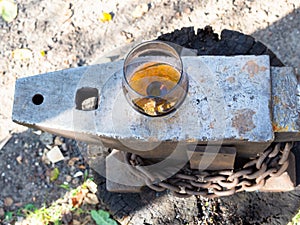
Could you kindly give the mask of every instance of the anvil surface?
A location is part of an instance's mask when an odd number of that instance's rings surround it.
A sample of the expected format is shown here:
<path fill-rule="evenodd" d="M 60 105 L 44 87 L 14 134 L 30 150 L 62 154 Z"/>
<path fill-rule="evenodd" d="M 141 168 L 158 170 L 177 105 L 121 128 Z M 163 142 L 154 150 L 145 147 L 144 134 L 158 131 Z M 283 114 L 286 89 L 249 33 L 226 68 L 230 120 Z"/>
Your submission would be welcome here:
<path fill-rule="evenodd" d="M 262 152 L 276 138 L 280 139 L 288 132 L 293 135 L 293 139 L 299 139 L 300 126 L 299 121 L 299 107 L 296 96 L 297 80 L 291 68 L 271 68 L 268 56 L 191 56 L 182 58 L 184 69 L 189 78 L 189 87 L 187 96 L 183 104 L 174 112 L 164 117 L 148 117 L 139 113 L 132 108 L 126 100 L 122 90 L 123 61 L 113 62 L 102 64 L 63 70 L 19 79 L 16 83 L 13 113 L 13 120 L 17 123 L 79 140 L 103 145 L 112 148 L 133 152 L 145 157 L 154 158 L 166 157 L 177 145 L 186 148 L 190 145 L 201 144 L 213 144 L 234 145 L 240 155 L 249 156 Z M 78 99 L 89 100 L 88 98 L 95 100 L 95 110 L 86 110 L 78 108 Z M 38 94 L 44 97 L 40 105 L 34 104 L 33 97 Z M 290 109 L 293 113 L 289 114 Z"/>

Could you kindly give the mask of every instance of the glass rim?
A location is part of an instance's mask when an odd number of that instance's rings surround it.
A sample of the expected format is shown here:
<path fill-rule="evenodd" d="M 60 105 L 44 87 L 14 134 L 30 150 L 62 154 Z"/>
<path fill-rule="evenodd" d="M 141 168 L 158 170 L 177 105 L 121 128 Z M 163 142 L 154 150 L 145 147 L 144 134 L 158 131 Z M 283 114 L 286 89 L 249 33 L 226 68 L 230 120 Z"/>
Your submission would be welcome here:
<path fill-rule="evenodd" d="M 183 65 L 182 59 L 181 58 L 176 49 L 174 48 L 166 42 L 157 40 L 151 40 L 153 41 L 149 41 L 143 42 L 137 45 L 132 49 L 130 50 L 125 59 L 123 65 L 123 80 L 125 80 L 126 86 L 128 86 L 130 89 L 132 91 L 139 96 L 143 97 L 144 99 L 145 97 L 152 98 L 163 97 L 167 95 L 168 95 L 175 90 L 182 81 L 184 76 Z M 126 62 L 129 56 L 135 51 L 139 48 L 143 46 L 148 44 L 152 44 L 153 43 L 157 43 L 162 44 L 174 51 L 179 60 L 181 69 L 179 72 L 180 74 L 180 76 L 174 87 L 170 89 L 171 90 L 164 94 L 159 96 L 155 96 L 143 95 L 139 93 L 134 89 L 132 88 L 127 79 L 125 72 Z"/>

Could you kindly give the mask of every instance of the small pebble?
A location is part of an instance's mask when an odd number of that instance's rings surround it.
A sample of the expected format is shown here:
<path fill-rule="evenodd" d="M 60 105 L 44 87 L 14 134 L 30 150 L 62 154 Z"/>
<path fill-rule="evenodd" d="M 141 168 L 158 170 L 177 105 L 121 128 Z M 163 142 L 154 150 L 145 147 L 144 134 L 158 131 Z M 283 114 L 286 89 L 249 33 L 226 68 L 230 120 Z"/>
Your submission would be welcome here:
<path fill-rule="evenodd" d="M 67 183 L 71 182 L 72 178 L 70 175 L 66 175 L 65 178 L 65 179 Z"/>
<path fill-rule="evenodd" d="M 74 178 L 72 181 L 72 184 L 77 185 L 79 183 L 79 179 L 78 178 Z"/>
<path fill-rule="evenodd" d="M 97 184 L 91 180 L 89 179 L 85 182 L 86 184 L 86 185 L 90 192 L 94 193 L 94 195 L 97 191 Z"/>
<path fill-rule="evenodd" d="M 143 16 L 146 12 L 148 12 L 149 9 L 148 4 L 144 3 L 144 4 L 139 5 L 135 8 L 131 14 L 134 18 L 139 18 Z"/>
<path fill-rule="evenodd" d="M 70 166 L 74 166 L 76 162 L 80 160 L 80 158 L 78 157 L 74 157 L 72 158 L 68 161 L 68 165 Z"/>
<path fill-rule="evenodd" d="M 74 178 L 78 177 L 83 176 L 83 172 L 81 171 L 76 172 L 73 176 Z"/>
<path fill-rule="evenodd" d="M 22 159 L 23 159 L 21 155 L 19 155 L 16 159 L 19 164 L 22 164 Z"/>
<path fill-rule="evenodd" d="M 4 200 L 4 204 L 6 207 L 10 207 L 13 203 L 14 202 L 12 198 L 10 197 L 6 197 Z"/>
<path fill-rule="evenodd" d="M 76 168 L 75 166 L 70 166 L 69 169 L 72 173 Z"/>
<path fill-rule="evenodd" d="M 41 149 L 39 149 L 38 154 L 39 156 L 43 156 L 43 150 Z"/>
<path fill-rule="evenodd" d="M 46 164 L 50 164 L 51 162 L 50 161 L 47 157 L 47 155 L 49 151 L 47 148 L 45 148 L 42 156 L 42 162 L 44 162 Z"/>
<path fill-rule="evenodd" d="M 183 12 L 187 14 L 190 14 L 192 10 L 191 9 L 190 7 L 185 7 L 187 8 L 184 8 Z"/>
<path fill-rule="evenodd" d="M 98 196 L 97 198 L 96 194 L 90 193 L 88 193 L 84 199 L 85 203 L 95 205 L 99 203 Z"/>
<path fill-rule="evenodd" d="M 61 146 L 63 151 L 65 152 L 69 150 L 68 149 L 66 143 L 63 143 Z"/>
<path fill-rule="evenodd" d="M 46 133 L 42 133 L 40 136 L 40 141 L 45 145 L 49 145 L 53 144 L 53 135 L 49 133 L 45 132 Z"/>
<path fill-rule="evenodd" d="M 58 146 L 56 146 L 52 148 L 47 154 L 47 158 L 53 163 L 54 163 L 64 160 L 64 157 L 60 150 Z"/>
<path fill-rule="evenodd" d="M 181 12 L 176 12 L 175 15 L 176 20 L 177 19 L 181 18 L 182 14 L 181 16 Z"/>
<path fill-rule="evenodd" d="M 13 206 L 18 207 L 20 207 L 24 204 L 22 202 L 18 202 L 13 204 L 15 205 Z"/>
<path fill-rule="evenodd" d="M 54 145 L 58 146 L 56 145 L 62 145 L 63 143 L 62 138 L 58 136 L 56 136 L 54 140 Z"/>
<path fill-rule="evenodd" d="M 81 225 L 82 223 L 77 220 L 73 220 L 72 223 L 73 221 L 73 225 Z"/>
<path fill-rule="evenodd" d="M 3 208 L 0 208 L 0 217 L 4 217 L 5 213 Z"/>
<path fill-rule="evenodd" d="M 42 133 L 42 131 L 40 130 L 36 130 L 38 131 L 33 131 L 33 133 L 37 135 L 41 135 Z"/>

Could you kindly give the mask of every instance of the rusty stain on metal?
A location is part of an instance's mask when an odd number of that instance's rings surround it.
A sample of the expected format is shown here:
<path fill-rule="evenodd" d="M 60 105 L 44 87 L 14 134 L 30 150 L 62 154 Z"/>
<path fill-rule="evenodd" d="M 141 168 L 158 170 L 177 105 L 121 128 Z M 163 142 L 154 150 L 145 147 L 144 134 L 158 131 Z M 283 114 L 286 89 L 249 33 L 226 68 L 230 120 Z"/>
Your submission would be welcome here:
<path fill-rule="evenodd" d="M 273 121 L 272 125 L 274 132 L 283 132 L 291 130 L 289 129 L 291 128 L 287 125 L 283 127 L 278 124 L 274 122 Z"/>
<path fill-rule="evenodd" d="M 233 77 L 228 77 L 226 80 L 231 83 L 234 83 L 235 82 L 235 78 L 232 76 Z"/>
<path fill-rule="evenodd" d="M 259 66 L 256 61 L 252 60 L 250 60 L 243 66 L 243 70 L 245 70 L 250 74 L 250 78 L 253 78 L 254 76 L 255 75 L 262 71 L 266 71 L 267 69 L 267 67 L 263 66 Z"/>
<path fill-rule="evenodd" d="M 241 109 L 243 110 L 238 110 L 234 116 L 233 120 L 232 121 L 232 126 L 236 128 L 238 131 L 240 135 L 242 135 L 249 131 L 250 131 L 256 127 L 253 121 L 253 116 L 255 113 L 255 111 L 248 109 Z"/>
<path fill-rule="evenodd" d="M 300 117 L 299 110 L 300 100 L 297 96 L 297 85 L 299 85 L 297 79 L 296 74 L 294 69 L 289 67 L 285 67 L 281 68 L 271 68 L 272 86 L 272 112 L 273 116 L 272 123 L 273 131 L 275 132 L 277 141 L 285 141 L 290 138 L 295 139 L 300 138 Z"/>
<path fill-rule="evenodd" d="M 275 95 L 274 97 L 273 95 L 273 103 L 278 104 L 280 103 L 280 98 L 279 97 Z"/>

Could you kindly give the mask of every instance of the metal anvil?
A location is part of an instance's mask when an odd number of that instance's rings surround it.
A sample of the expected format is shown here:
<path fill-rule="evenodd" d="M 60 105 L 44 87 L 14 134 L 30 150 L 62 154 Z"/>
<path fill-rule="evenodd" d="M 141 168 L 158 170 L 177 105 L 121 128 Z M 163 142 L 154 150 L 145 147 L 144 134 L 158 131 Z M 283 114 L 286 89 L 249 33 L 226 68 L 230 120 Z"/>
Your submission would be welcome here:
<path fill-rule="evenodd" d="M 18 79 L 16 83 L 13 111 L 13 120 L 17 123 L 78 140 L 101 145 L 106 147 L 134 153 L 146 158 L 159 160 L 171 155 L 177 149 L 176 160 L 186 160 L 191 150 L 200 145 L 218 145 L 234 147 L 234 151 L 229 159 L 232 168 L 236 157 L 247 158 L 260 154 L 273 142 L 300 141 L 300 107 L 299 84 L 293 68 L 287 67 L 270 67 L 269 56 L 188 56 L 182 58 L 184 69 L 189 78 L 189 87 L 187 96 L 184 102 L 174 113 L 161 117 L 148 117 L 137 112 L 127 102 L 122 91 L 123 61 L 112 62 L 84 67 L 75 68 Z M 217 160 L 226 161 L 221 155 Z"/>

